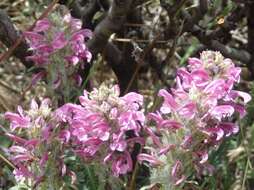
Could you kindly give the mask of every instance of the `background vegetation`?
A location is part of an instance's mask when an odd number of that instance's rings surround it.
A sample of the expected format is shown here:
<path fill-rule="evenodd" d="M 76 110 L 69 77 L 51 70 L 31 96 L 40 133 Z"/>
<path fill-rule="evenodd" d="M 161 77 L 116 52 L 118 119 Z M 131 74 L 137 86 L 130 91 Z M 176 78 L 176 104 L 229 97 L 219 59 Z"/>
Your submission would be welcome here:
<path fill-rule="evenodd" d="M 154 102 L 146 107 L 147 111 L 151 111 L 158 105 L 157 94 L 158 89 L 172 85 L 176 69 L 186 64 L 187 59 L 191 56 L 198 57 L 200 52 L 206 49 L 220 51 L 224 56 L 232 59 L 234 63 L 242 68 L 242 79 L 237 88 L 254 95 L 254 0 L 248 0 L 65 0 L 61 0 L 57 2 L 68 6 L 73 17 L 82 19 L 83 27 L 91 29 L 94 33 L 94 37 L 88 42 L 88 46 L 93 55 L 92 63 L 86 64 L 85 70 L 79 70 L 85 82 L 83 86 L 89 89 L 102 83 L 119 83 L 122 95 L 130 91 L 137 91 L 145 96 L 147 102 Z M 29 86 L 32 74 L 36 72 L 33 67 L 33 63 L 24 58 L 31 53 L 25 41 L 21 40 L 21 31 L 29 30 L 30 26 L 42 15 L 50 14 L 53 9 L 49 7 L 58 1 L 42 0 L 0 0 L 0 110 L 2 114 L 8 110 L 14 110 L 17 104 L 26 106 L 34 95 L 45 96 L 45 85 L 43 81 L 33 88 Z M 214 175 L 198 179 L 200 186 L 191 185 L 186 189 L 225 190 L 254 190 L 254 100 L 248 105 L 248 114 L 242 122 L 239 134 L 223 144 L 219 149 L 212 153 L 210 161 L 216 168 Z M 12 168 L 6 162 L 5 148 L 11 145 L 7 138 L 0 133 L 0 189 L 8 189 L 15 182 L 11 173 Z M 93 170 L 88 170 L 82 166 L 75 166 L 80 168 L 80 174 L 79 189 L 97 189 L 98 182 L 94 176 Z M 137 180 L 137 190 L 140 185 L 147 183 L 141 173 Z M 14 45 L 18 45 L 14 51 L 10 51 Z M 74 160 L 69 160 L 70 165 Z M 7 50 L 12 54 L 6 54 Z"/>

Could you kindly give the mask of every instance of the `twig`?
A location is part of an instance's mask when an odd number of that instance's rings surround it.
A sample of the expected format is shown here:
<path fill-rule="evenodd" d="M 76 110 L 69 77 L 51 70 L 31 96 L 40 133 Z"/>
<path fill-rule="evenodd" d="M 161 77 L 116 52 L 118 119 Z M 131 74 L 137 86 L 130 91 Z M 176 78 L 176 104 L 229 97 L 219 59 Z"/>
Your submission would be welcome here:
<path fill-rule="evenodd" d="M 131 181 L 129 185 L 129 188 L 128 186 L 126 190 L 132 190 L 136 189 L 135 186 L 135 181 L 137 174 L 137 172 L 139 168 L 138 161 L 136 161 L 134 168 L 134 170 L 131 177 Z"/>
<path fill-rule="evenodd" d="M 213 38 L 211 38 L 211 34 L 208 36 L 204 29 L 203 29 L 196 24 L 198 20 L 196 20 L 196 17 L 192 18 L 192 17 L 187 11 L 183 10 L 182 13 L 187 22 L 188 23 L 184 24 L 183 32 L 189 31 L 192 35 L 198 38 L 200 42 L 209 48 L 213 50 L 221 51 L 222 54 L 227 57 L 238 60 L 244 63 L 248 63 L 250 61 L 251 57 L 251 56 L 247 51 L 243 50 L 239 50 L 223 44 L 217 40 L 216 40 Z"/>
<path fill-rule="evenodd" d="M 132 43 L 133 39 L 127 38 L 115 38 L 117 39 L 112 39 L 112 41 L 122 42 L 127 43 Z M 141 40 L 137 39 L 136 41 L 135 39 L 135 42 L 140 43 L 150 43 L 151 40 Z M 165 44 L 169 42 L 164 40 L 163 40 L 159 40 L 154 43 L 156 44 Z"/>
<path fill-rule="evenodd" d="M 0 153 L 0 159 L 1 159 L 11 167 L 14 169 L 17 169 L 14 164 L 13 164 L 6 158 Z"/>
<path fill-rule="evenodd" d="M 5 104 L 7 103 L 4 101 L 5 99 L 0 93 L 0 103 L 2 107 L 2 109 L 3 107 L 5 111 L 6 111 L 10 110 L 9 106 Z"/>
<path fill-rule="evenodd" d="M 14 92 L 15 93 L 20 93 L 20 91 L 11 87 L 10 85 L 1 80 L 0 81 L 0 85 L 1 85 L 6 88 Z"/>
<path fill-rule="evenodd" d="M 245 188 L 246 179 L 247 179 L 248 168 L 250 161 L 248 156 L 246 163 L 244 173 L 243 182 L 242 180 L 241 190 L 244 190 Z"/>
<path fill-rule="evenodd" d="M 137 63 L 137 65 L 131 79 L 128 84 L 126 89 L 125 90 L 124 94 L 128 92 L 131 86 L 139 71 L 139 70 L 143 64 L 143 62 L 148 53 L 151 52 L 154 47 L 154 45 L 155 45 L 158 38 L 160 38 L 160 34 L 156 36 L 148 46 L 145 50 L 142 56 Z"/>

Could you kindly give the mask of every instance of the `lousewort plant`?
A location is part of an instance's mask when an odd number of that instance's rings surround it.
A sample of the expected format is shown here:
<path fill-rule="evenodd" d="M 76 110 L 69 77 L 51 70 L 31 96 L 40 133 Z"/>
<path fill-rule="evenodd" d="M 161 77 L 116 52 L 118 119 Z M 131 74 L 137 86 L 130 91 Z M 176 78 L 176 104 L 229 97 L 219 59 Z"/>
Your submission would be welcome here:
<path fill-rule="evenodd" d="M 9 138 L 13 140 L 13 144 L 9 149 L 10 158 L 16 167 L 13 173 L 17 181 L 21 184 L 26 184 L 27 188 L 32 189 L 48 190 L 49 189 L 61 189 L 64 185 L 62 178 L 68 175 L 74 179 L 75 179 L 75 174 L 67 169 L 64 163 L 64 154 L 63 139 L 65 136 L 65 130 L 61 126 L 54 118 L 54 113 L 51 111 L 49 98 L 42 101 L 40 107 L 33 99 L 29 110 L 25 111 L 19 106 L 18 109 L 18 113 L 6 112 L 4 118 L 10 121 L 10 128 L 12 132 L 8 133 Z"/>
<path fill-rule="evenodd" d="M 225 138 L 237 133 L 239 128 L 235 120 L 239 115 L 241 119 L 245 114 L 245 109 L 244 105 L 251 100 L 250 95 L 244 92 L 238 91 L 233 89 L 234 85 L 240 81 L 240 75 L 241 69 L 235 66 L 230 59 L 225 59 L 219 52 L 205 51 L 201 53 L 200 59 L 196 58 L 190 58 L 187 67 L 177 70 L 176 87 L 169 90 L 161 89 L 158 95 L 163 97 L 164 101 L 159 110 L 154 113 L 148 114 L 147 119 L 150 121 L 146 130 L 149 135 L 145 149 L 147 153 L 141 153 L 137 158 L 142 162 L 148 162 L 151 167 L 151 183 L 158 183 L 162 185 L 164 189 L 176 189 L 181 187 L 191 175 L 196 174 L 199 176 L 205 173 L 213 173 L 214 167 L 208 163 L 208 155 L 211 150 L 219 146 Z"/>
<path fill-rule="evenodd" d="M 142 108 L 143 102 L 143 96 L 133 92 L 129 93 L 122 97 L 119 96 L 120 94 L 118 86 L 114 86 L 111 88 L 101 84 L 100 88 L 96 89 L 89 93 L 84 90 L 84 95 L 79 98 L 81 105 L 67 104 L 58 109 L 56 114 L 60 120 L 69 126 L 69 137 L 65 143 L 69 143 L 75 153 L 83 159 L 86 164 L 96 165 L 98 170 L 96 171 L 103 190 L 105 187 L 103 183 L 105 182 L 109 183 L 111 187 L 116 185 L 119 175 L 123 175 L 133 170 L 133 162 L 131 157 L 135 144 L 144 145 L 144 139 L 140 135 L 141 129 L 144 124 L 145 118 Z"/>
<path fill-rule="evenodd" d="M 119 97 L 120 94 L 118 86 L 113 86 L 111 89 L 102 84 L 101 87 L 90 92 L 84 91 L 84 95 L 79 97 L 81 105 L 68 103 L 57 109 L 55 111 L 50 109 L 48 99 L 43 100 L 40 107 L 33 99 L 29 110 L 25 111 L 20 107 L 18 107 L 18 113 L 6 112 L 4 118 L 10 121 L 10 128 L 13 132 L 6 134 L 12 139 L 14 143 L 9 149 L 10 158 L 15 165 L 14 176 L 18 182 L 27 184 L 30 188 L 47 189 L 58 189 L 63 188 L 64 183 L 62 176 L 68 176 L 74 180 L 77 176 L 65 166 L 64 161 L 66 152 L 71 152 L 80 157 L 86 166 L 95 166 L 95 170 L 100 182 L 100 189 L 104 189 L 106 184 L 115 189 L 124 185 L 118 177 L 132 171 L 134 166 L 132 158 L 132 154 L 134 150 L 134 146 L 139 144 L 139 149 L 143 146 L 145 141 L 140 135 L 140 133 L 145 121 L 144 113 L 142 109 L 143 103 L 143 96 L 133 92 L 129 93 L 122 97 Z"/>
<path fill-rule="evenodd" d="M 121 97 L 118 85 L 110 87 L 103 84 L 98 88 L 94 88 L 91 92 L 85 91 L 79 98 L 81 105 L 71 103 L 67 103 L 57 109 L 51 109 L 49 99 L 44 99 L 39 106 L 33 99 L 29 110 L 25 111 L 18 106 L 18 113 L 6 112 L 5 119 L 10 121 L 11 132 L 6 134 L 13 140 L 13 144 L 8 150 L 10 157 L 16 168 L 13 173 L 18 183 L 26 184 L 31 189 L 37 188 L 41 190 L 66 188 L 63 176 L 67 177 L 70 181 L 75 182 L 76 176 L 65 164 L 65 159 L 68 155 L 75 156 L 76 160 L 85 166 L 93 168 L 94 173 L 99 182 L 98 189 L 120 189 L 126 185 L 125 176 L 134 169 L 133 159 L 139 151 L 143 151 L 136 157 L 140 162 L 148 163 L 150 167 L 150 178 L 151 184 L 161 184 L 163 189 L 181 189 L 187 181 L 195 175 L 199 177 L 204 174 L 212 173 L 214 168 L 208 161 L 208 156 L 210 152 L 218 147 L 225 138 L 237 133 L 239 129 L 236 120 L 246 115 L 245 106 L 251 99 L 250 95 L 244 92 L 233 89 L 235 84 L 239 83 L 241 69 L 235 66 L 230 59 L 225 59 L 220 53 L 211 51 L 204 51 L 199 58 L 190 58 L 187 67 L 181 68 L 177 71 L 176 84 L 171 90 L 160 89 L 159 94 L 164 100 L 160 108 L 154 113 L 144 114 L 143 96 L 137 93 L 131 92 Z M 51 25 L 46 20 L 37 25 L 38 30 L 48 30 Z M 146 142 L 141 134 L 145 132 L 147 136 Z M 52 52 L 48 58 L 54 57 Z"/>
<path fill-rule="evenodd" d="M 69 98 L 74 88 L 80 86 L 82 82 L 82 78 L 78 73 L 79 68 L 84 69 L 84 62 L 90 62 L 92 56 L 85 44 L 85 40 L 91 37 L 91 31 L 87 29 L 81 29 L 82 23 L 79 19 L 72 18 L 69 13 L 61 15 L 57 11 L 54 15 L 53 13 L 50 18 L 45 18 L 37 22 L 32 32 L 23 32 L 30 45 L 30 49 L 33 51 L 33 55 L 27 57 L 28 60 L 32 60 L 37 68 L 42 68 L 43 70 L 33 76 L 32 84 L 36 83 L 39 80 L 46 77 L 50 90 L 54 89 L 65 98 Z"/>

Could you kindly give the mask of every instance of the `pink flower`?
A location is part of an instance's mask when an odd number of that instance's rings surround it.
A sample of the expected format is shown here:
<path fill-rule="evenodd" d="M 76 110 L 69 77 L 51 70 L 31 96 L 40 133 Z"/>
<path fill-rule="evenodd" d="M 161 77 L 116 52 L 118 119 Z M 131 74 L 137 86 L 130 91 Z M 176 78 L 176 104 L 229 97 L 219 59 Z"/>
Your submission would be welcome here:
<path fill-rule="evenodd" d="M 127 147 L 127 143 L 124 139 L 123 141 L 123 137 L 124 133 L 119 133 L 121 134 L 113 134 L 113 141 L 110 145 L 110 149 L 113 151 L 117 151 L 116 150 L 121 152 L 125 151 L 125 150 Z"/>
<path fill-rule="evenodd" d="M 236 124 L 228 122 L 223 122 L 221 123 L 220 123 L 218 127 L 223 130 L 226 137 L 231 136 L 233 134 L 234 134 L 238 133 L 239 129 L 239 128 Z"/>
<path fill-rule="evenodd" d="M 172 109 L 173 110 L 176 110 L 178 108 L 178 104 L 177 103 L 174 99 L 172 95 L 165 90 L 163 90 L 163 89 L 159 91 L 158 95 L 163 97 L 164 98 L 164 102 L 161 108 L 161 112 L 167 114 L 165 113 L 170 113 Z"/>
<path fill-rule="evenodd" d="M 58 50 L 56 49 L 61 49 L 66 46 L 68 42 L 65 38 L 65 36 L 64 32 L 60 32 L 56 34 L 53 41 L 52 40 L 52 45 L 53 49 Z"/>
<path fill-rule="evenodd" d="M 247 93 L 235 90 L 233 90 L 234 84 L 239 82 L 241 69 L 235 66 L 230 59 L 226 59 L 218 52 L 206 51 L 201 53 L 200 59 L 194 58 L 189 58 L 189 65 L 185 68 L 180 68 L 177 73 L 175 88 L 170 89 L 170 93 L 162 88 L 157 95 L 162 96 L 164 100 L 160 108 L 154 113 L 149 113 L 147 117 L 150 121 L 155 121 L 145 128 L 145 131 L 152 141 L 146 141 L 147 153 L 141 153 L 138 157 L 140 161 L 147 161 L 155 166 L 161 159 L 166 161 L 161 163 L 161 167 L 155 168 L 151 171 L 157 173 L 164 172 L 162 168 L 171 166 L 172 169 L 169 183 L 179 185 L 184 182 L 185 178 L 193 172 L 197 171 L 198 176 L 206 170 L 212 173 L 213 169 L 208 162 L 209 158 L 208 152 L 216 145 L 218 146 L 226 137 L 236 134 L 239 130 L 238 124 L 231 122 L 234 115 L 237 111 L 242 118 L 246 113 L 244 105 L 251 100 L 251 96 Z M 185 165 L 186 162 L 193 163 L 189 165 Z M 172 160 L 174 163 L 172 167 Z"/>
<path fill-rule="evenodd" d="M 182 124 L 176 121 L 172 120 L 165 120 L 161 121 L 158 125 L 158 128 L 168 129 L 169 130 L 173 130 L 171 131 L 176 130 L 182 128 Z"/>
<path fill-rule="evenodd" d="M 132 171 L 133 168 L 131 156 L 130 156 L 129 152 L 124 152 L 124 154 L 119 156 L 115 159 L 114 160 L 112 164 L 112 170 L 114 175 L 117 176 L 121 175 L 122 174 L 126 174 L 128 172 Z"/>
<path fill-rule="evenodd" d="M 39 34 L 36 32 L 25 32 L 23 33 L 25 37 L 29 40 L 32 47 L 32 48 L 36 48 L 38 45 L 42 44 L 45 40 L 44 36 L 40 34 Z"/>
<path fill-rule="evenodd" d="M 164 147 L 160 149 L 159 154 L 160 155 L 166 154 L 171 150 L 175 149 L 175 145 L 171 144 L 170 144 L 168 145 L 167 145 Z"/>
<path fill-rule="evenodd" d="M 208 155 L 207 151 L 197 151 L 199 152 L 195 152 L 194 155 L 198 157 L 198 160 L 200 164 L 203 164 L 207 162 L 208 160 Z"/>
<path fill-rule="evenodd" d="M 41 20 L 39 20 L 37 21 L 35 26 L 33 30 L 36 32 L 43 32 L 48 30 L 51 26 L 51 25 L 50 21 L 46 18 L 45 18 Z"/>
<path fill-rule="evenodd" d="M 211 128 L 206 128 L 202 130 L 205 134 L 206 134 L 211 138 L 215 138 L 216 141 L 220 141 L 224 136 L 224 130 L 223 130 L 219 127 L 213 127 Z"/>
<path fill-rule="evenodd" d="M 203 64 L 201 60 L 197 58 L 189 58 L 188 61 L 188 65 L 189 63 L 188 67 L 189 65 L 190 70 L 193 70 L 201 68 Z"/>
<path fill-rule="evenodd" d="M 70 89 L 74 88 L 74 89 L 81 85 L 82 81 L 78 78 L 72 76 L 78 76 L 77 72 L 79 67 L 83 67 L 85 61 L 90 62 L 92 58 L 92 55 L 85 44 L 87 39 L 91 38 L 92 34 L 91 30 L 85 29 L 81 29 L 82 24 L 81 20 L 72 18 L 69 13 L 63 17 L 63 22 L 45 18 L 41 20 L 37 21 L 36 25 L 33 30 L 34 31 L 24 32 L 24 35 L 28 41 L 34 54 L 25 58 L 34 62 L 36 66 L 45 70 L 43 75 L 38 75 L 32 82 L 37 81 L 38 77 L 42 78 L 47 75 L 47 84 L 51 84 L 54 89 L 59 89 L 67 91 L 73 91 Z M 70 86 L 71 83 L 67 83 L 62 80 L 77 81 L 77 85 Z M 69 96 L 65 92 L 64 96 Z M 47 66 L 52 65 L 54 66 Z"/>
<path fill-rule="evenodd" d="M 179 115 L 186 118 L 193 119 L 195 116 L 195 114 L 197 111 L 196 103 L 192 102 L 190 102 L 186 104 L 182 107 L 178 109 L 178 111 Z"/>
<path fill-rule="evenodd" d="M 237 97 L 238 99 L 238 97 L 242 99 L 244 104 L 246 104 L 251 100 L 251 96 L 247 93 L 240 91 L 235 90 L 231 90 L 229 94 L 228 93 L 228 98 L 230 98 L 232 100 L 236 100 Z"/>
<path fill-rule="evenodd" d="M 9 112 L 5 113 L 5 118 L 10 120 L 12 130 L 18 128 L 22 128 L 22 136 L 25 136 L 27 139 L 22 138 L 15 134 L 6 134 L 13 141 L 13 145 L 8 150 L 10 157 L 9 159 L 14 163 L 16 168 L 13 172 L 16 180 L 30 180 L 33 186 L 38 186 L 42 183 L 47 183 L 47 180 L 58 180 L 47 177 L 48 172 L 54 175 L 53 178 L 57 177 L 59 170 L 63 170 L 64 166 L 59 167 L 63 157 L 62 153 L 64 152 L 63 148 L 69 141 L 71 136 L 68 130 L 60 129 L 63 127 L 61 121 L 55 119 L 55 114 L 51 114 L 50 99 L 43 99 L 39 105 L 33 98 L 29 109 L 24 111 L 19 105 L 18 109 L 18 113 L 13 113 Z"/>
<path fill-rule="evenodd" d="M 71 135 L 69 131 L 67 130 L 62 130 L 61 132 L 60 130 L 59 139 L 62 141 L 60 142 L 67 143 L 68 143 L 70 139 Z"/>
<path fill-rule="evenodd" d="M 6 112 L 4 115 L 5 119 L 9 120 L 11 123 L 10 128 L 12 129 L 10 130 L 15 130 L 17 128 L 29 128 L 30 126 L 30 118 L 27 116 L 25 114 L 22 108 L 19 105 L 18 109 L 18 113 L 16 113 Z"/>
<path fill-rule="evenodd" d="M 185 179 L 186 178 L 183 174 L 183 166 L 181 161 L 177 160 L 173 166 L 171 171 L 171 175 L 174 183 L 174 185 L 178 185 L 182 183 Z"/>
<path fill-rule="evenodd" d="M 16 180 L 19 181 L 23 180 L 25 178 L 33 178 L 34 176 L 31 172 L 27 170 L 27 168 L 21 165 L 20 164 L 19 168 L 14 170 L 13 173 L 14 175 Z"/>
<path fill-rule="evenodd" d="M 119 97 L 120 93 L 118 85 L 110 88 L 103 85 L 97 89 L 95 89 L 91 92 L 84 91 L 84 95 L 79 97 L 80 102 L 82 106 L 80 106 L 73 104 L 67 104 L 63 106 L 56 111 L 56 116 L 62 121 L 68 124 L 71 136 L 70 138 L 72 142 L 73 150 L 76 154 L 80 156 L 86 161 L 94 160 L 96 162 L 112 165 L 111 170 L 114 176 L 118 176 L 126 173 L 132 170 L 132 160 L 130 155 L 133 150 L 134 144 L 137 143 L 144 146 L 144 140 L 140 135 L 141 129 L 145 121 L 145 117 L 143 111 L 140 110 L 143 103 L 143 97 L 136 93 L 129 93 L 122 97 Z M 131 133 L 132 137 L 129 137 L 129 133 Z"/>
<path fill-rule="evenodd" d="M 73 31 L 76 31 L 81 29 L 82 25 L 82 24 L 81 20 L 73 18 L 70 19 L 70 24 Z"/>
<path fill-rule="evenodd" d="M 219 105 L 221 106 L 217 106 L 211 109 L 210 113 L 212 116 L 213 117 L 219 120 L 220 122 L 221 120 L 221 119 L 225 117 L 229 117 L 232 116 L 233 112 L 234 114 L 234 108 L 232 106 L 228 105 Z"/>
<path fill-rule="evenodd" d="M 41 71 L 33 75 L 31 80 L 32 82 L 31 81 L 32 86 L 36 85 L 36 83 L 46 76 L 46 72 L 45 71 Z"/>
<path fill-rule="evenodd" d="M 49 60 L 48 56 L 44 56 L 36 54 L 35 54 L 31 56 L 27 56 L 26 59 L 29 60 L 30 60 L 37 64 L 38 66 L 43 65 L 47 65 L 49 61 Z"/>
<path fill-rule="evenodd" d="M 146 161 L 152 165 L 153 166 L 158 166 L 163 164 L 162 162 L 155 157 L 148 154 L 142 153 L 138 155 L 138 160 L 142 162 L 145 161 Z"/>

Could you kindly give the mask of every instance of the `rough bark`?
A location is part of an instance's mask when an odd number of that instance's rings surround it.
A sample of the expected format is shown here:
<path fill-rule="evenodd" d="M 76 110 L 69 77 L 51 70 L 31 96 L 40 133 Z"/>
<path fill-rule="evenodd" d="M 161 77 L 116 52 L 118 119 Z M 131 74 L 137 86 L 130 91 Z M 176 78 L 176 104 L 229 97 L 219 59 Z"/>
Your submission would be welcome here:
<path fill-rule="evenodd" d="M 12 46 L 19 38 L 21 34 L 20 33 L 15 27 L 5 11 L 4 10 L 0 10 L 0 41 L 4 43 L 8 48 Z M 32 55 L 31 54 L 30 50 L 29 52 L 28 49 L 29 47 L 25 41 L 23 40 L 15 50 L 13 53 L 15 57 L 19 58 L 24 65 L 28 68 L 32 67 L 33 66 L 33 62 L 29 61 L 26 60 L 26 56 Z"/>

